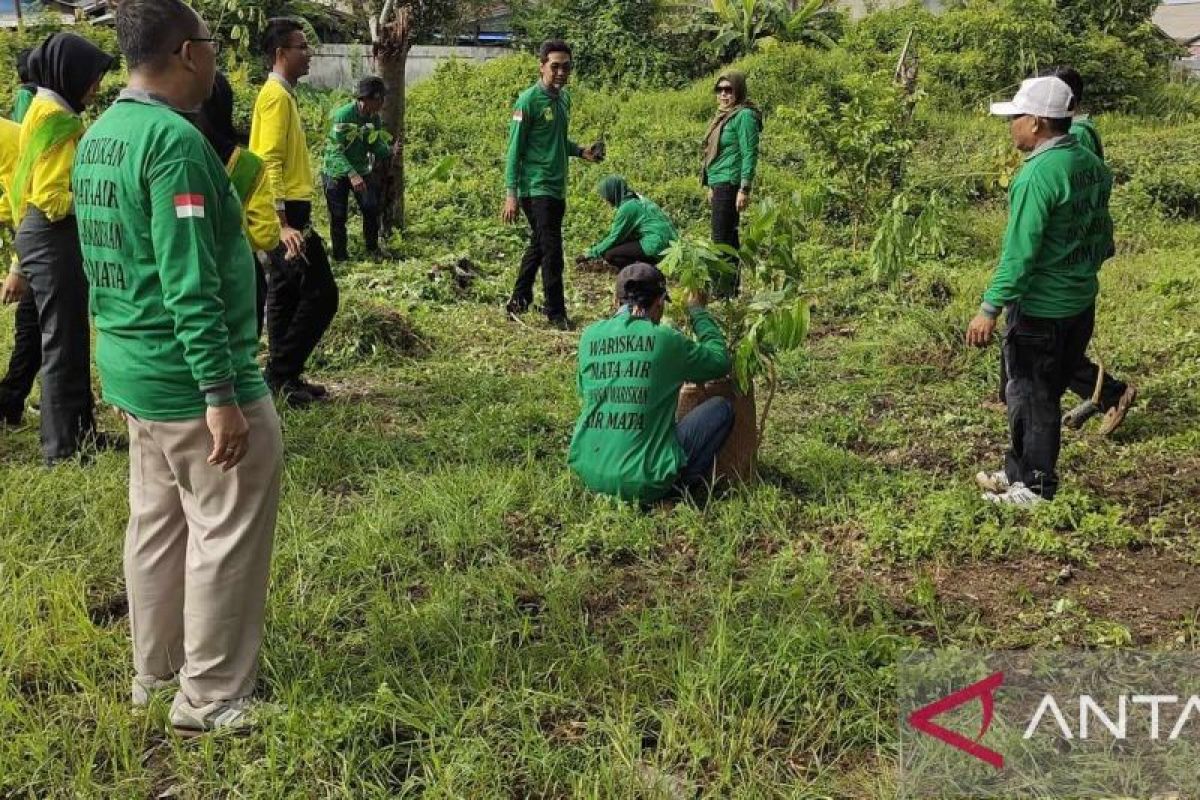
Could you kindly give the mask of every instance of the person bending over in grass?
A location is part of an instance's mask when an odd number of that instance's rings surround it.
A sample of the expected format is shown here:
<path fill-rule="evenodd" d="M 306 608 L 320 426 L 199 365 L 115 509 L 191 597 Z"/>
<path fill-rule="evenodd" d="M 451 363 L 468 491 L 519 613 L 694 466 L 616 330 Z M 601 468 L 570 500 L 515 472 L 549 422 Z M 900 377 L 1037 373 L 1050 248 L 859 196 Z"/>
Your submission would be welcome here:
<path fill-rule="evenodd" d="M 569 452 L 569 465 L 590 490 L 632 501 L 650 503 L 676 492 L 700 486 L 712 471 L 715 458 L 733 427 L 733 405 L 726 398 L 710 398 L 676 424 L 675 414 L 683 382 L 704 382 L 728 375 L 731 365 L 723 334 L 706 309 L 706 298 L 696 293 L 688 297 L 688 310 L 696 341 L 661 322 L 668 297 L 665 277 L 655 266 L 637 262 L 623 269 L 616 279 L 617 312 L 611 317 L 587 327 L 580 340 L 577 385 L 582 401 L 582 413 L 576 425 Z"/>
<path fill-rule="evenodd" d="M 132 704 L 144 707 L 156 692 L 178 686 L 170 712 L 171 725 L 184 734 L 247 724 L 263 635 L 266 596 L 282 469 L 282 430 L 269 391 L 256 362 L 255 279 L 240 203 L 221 160 L 188 118 L 212 92 L 218 45 L 204 21 L 181 0 L 122 0 L 114 14 L 118 41 L 130 71 L 129 85 L 80 141 L 74 181 L 76 205 L 84 238 L 84 253 L 98 338 L 97 359 L 105 400 L 125 412 L 130 435 L 130 514 L 123 553 L 133 644 Z"/>
<path fill-rule="evenodd" d="M 263 160 L 245 148 L 243 135 L 235 129 L 233 118 L 234 97 L 232 87 L 224 74 L 218 71 L 215 76 L 212 95 L 204 102 L 196 119 L 198 126 L 213 147 L 225 167 L 243 208 L 244 230 L 255 256 L 257 333 L 261 336 L 263 328 L 267 287 L 264 266 L 269 260 L 269 254 L 280 245 L 281 230 Z"/>
<path fill-rule="evenodd" d="M 394 149 L 385 133 L 380 115 L 387 93 L 385 82 L 377 76 L 367 76 L 359 80 L 354 100 L 333 112 L 323 161 L 322 182 L 330 217 L 332 256 L 335 261 L 347 261 L 347 225 L 349 214 L 349 198 L 352 193 L 362 214 L 364 239 L 368 256 L 375 261 L 380 257 L 380 221 L 381 209 L 377 175 L 385 173 Z"/>
<path fill-rule="evenodd" d="M 598 184 L 598 193 L 616 211 L 609 234 L 586 252 L 581 260 L 602 258 L 613 267 L 622 268 L 636 262 L 657 264 L 671 243 L 677 239 L 678 235 L 671 221 L 657 204 L 633 191 L 622 176 L 613 175 L 605 178 Z"/>
<path fill-rule="evenodd" d="M 1029 507 L 1053 498 L 1058 487 L 1057 463 L 1061 436 L 1061 398 L 1081 364 L 1092 335 L 1099 268 L 1114 252 L 1112 220 L 1108 208 L 1114 178 L 1104 163 L 1069 134 L 1073 96 L 1070 87 L 1056 76 L 1025 80 L 1011 102 L 992 104 L 992 114 L 1008 117 L 1015 147 L 1027 154 L 1025 164 L 1010 188 L 1010 214 L 999 264 L 984 295 L 980 310 L 969 326 L 967 342 L 980 348 L 990 343 L 1001 309 L 1008 324 L 1003 349 L 1008 375 L 1006 395 L 1011 440 L 1004 470 L 993 473 L 981 472 L 975 477 L 990 502 Z"/>

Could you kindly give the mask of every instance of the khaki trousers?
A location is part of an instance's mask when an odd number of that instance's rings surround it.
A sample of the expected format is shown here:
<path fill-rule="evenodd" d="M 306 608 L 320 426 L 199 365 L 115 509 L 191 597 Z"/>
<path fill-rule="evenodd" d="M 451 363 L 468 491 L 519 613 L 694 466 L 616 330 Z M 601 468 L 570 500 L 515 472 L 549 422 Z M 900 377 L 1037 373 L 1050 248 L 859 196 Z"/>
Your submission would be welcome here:
<path fill-rule="evenodd" d="M 179 674 L 182 692 L 193 705 L 244 697 L 253 691 L 263 633 L 267 585 L 282 474 L 282 441 L 280 425 L 272 400 L 268 397 L 242 408 L 250 428 L 247 456 L 229 473 L 206 463 L 213 443 L 204 418 L 174 422 L 155 422 L 127 416 L 130 442 L 130 517 L 126 535 L 124 561 L 136 671 L 140 675 L 166 678 Z"/>

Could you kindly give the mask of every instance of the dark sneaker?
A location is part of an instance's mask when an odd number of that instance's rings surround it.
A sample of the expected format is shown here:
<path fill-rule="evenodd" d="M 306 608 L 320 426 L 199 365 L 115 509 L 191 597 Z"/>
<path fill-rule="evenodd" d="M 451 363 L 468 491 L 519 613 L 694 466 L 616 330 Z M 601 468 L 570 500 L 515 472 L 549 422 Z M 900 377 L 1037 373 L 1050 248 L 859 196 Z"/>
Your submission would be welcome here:
<path fill-rule="evenodd" d="M 0 408 L 0 423 L 8 426 L 17 427 L 22 424 L 24 408 L 20 406 L 4 406 Z"/>
<path fill-rule="evenodd" d="M 290 408 L 302 408 L 313 404 L 317 400 L 303 385 L 300 381 L 294 379 L 279 383 L 273 383 L 269 384 L 274 395 L 284 401 Z"/>
<path fill-rule="evenodd" d="M 296 383 L 316 399 L 323 399 L 327 397 L 329 393 L 327 389 L 324 385 L 313 383 L 301 378 L 296 380 Z"/>
<path fill-rule="evenodd" d="M 1124 421 L 1130 408 L 1137 399 L 1138 391 L 1136 387 L 1131 385 L 1125 391 L 1119 400 L 1117 405 L 1106 412 L 1100 430 L 1100 435 L 1107 436 L 1113 433 Z"/>
<path fill-rule="evenodd" d="M 549 324 L 553 327 L 561 331 L 572 331 L 574 326 L 570 319 L 565 315 L 557 315 L 548 318 Z"/>
<path fill-rule="evenodd" d="M 84 439 L 84 447 L 97 452 L 101 452 L 127 450 L 129 445 L 127 438 L 118 434 L 114 434 L 98 431 L 93 431 Z"/>
<path fill-rule="evenodd" d="M 510 299 L 504 308 L 509 316 L 516 317 L 527 312 L 530 306 L 530 303 L 516 299 Z"/>

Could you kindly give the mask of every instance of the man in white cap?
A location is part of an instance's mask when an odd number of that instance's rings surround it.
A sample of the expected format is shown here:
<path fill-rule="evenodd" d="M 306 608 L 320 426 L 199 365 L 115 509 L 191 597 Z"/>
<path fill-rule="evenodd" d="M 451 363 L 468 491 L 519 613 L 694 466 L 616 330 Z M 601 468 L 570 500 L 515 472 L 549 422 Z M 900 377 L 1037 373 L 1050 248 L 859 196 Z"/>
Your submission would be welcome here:
<path fill-rule="evenodd" d="M 1010 215 L 998 266 L 967 333 L 967 343 L 980 348 L 990 343 L 1001 310 L 1007 321 L 1003 353 L 1009 378 L 1006 388 L 1011 439 L 1004 470 L 975 476 L 989 502 L 1029 507 L 1052 499 L 1058 487 L 1057 464 L 1061 437 L 1061 399 L 1085 354 L 1092 335 L 1100 265 L 1114 253 L 1112 220 L 1108 210 L 1113 178 L 1104 163 L 1069 134 L 1072 118 L 1072 91 L 1064 81 L 1053 76 L 1025 80 L 1011 102 L 992 104 L 991 114 L 1009 118 L 1014 145 L 1027 155 L 1025 164 L 1010 188 Z"/>

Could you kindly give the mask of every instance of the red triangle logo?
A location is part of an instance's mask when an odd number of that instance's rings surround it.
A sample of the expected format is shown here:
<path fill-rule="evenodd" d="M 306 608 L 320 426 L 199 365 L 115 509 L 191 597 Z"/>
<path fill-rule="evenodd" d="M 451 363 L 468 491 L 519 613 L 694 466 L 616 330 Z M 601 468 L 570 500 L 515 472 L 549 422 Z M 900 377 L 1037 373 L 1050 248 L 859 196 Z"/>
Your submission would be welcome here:
<path fill-rule="evenodd" d="M 978 759 L 998 769 L 1002 769 L 1004 765 L 1003 755 L 988 748 L 979 743 L 990 727 L 994 717 L 994 693 L 1004 682 L 1004 672 L 997 672 L 987 678 L 916 710 L 909 715 L 908 722 L 914 728 Z M 932 721 L 933 718 L 976 699 L 980 700 L 983 710 L 983 722 L 979 736 L 973 741 Z"/>

